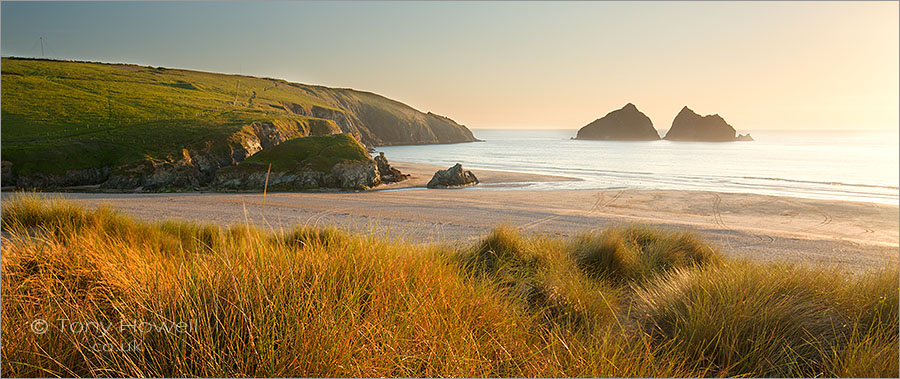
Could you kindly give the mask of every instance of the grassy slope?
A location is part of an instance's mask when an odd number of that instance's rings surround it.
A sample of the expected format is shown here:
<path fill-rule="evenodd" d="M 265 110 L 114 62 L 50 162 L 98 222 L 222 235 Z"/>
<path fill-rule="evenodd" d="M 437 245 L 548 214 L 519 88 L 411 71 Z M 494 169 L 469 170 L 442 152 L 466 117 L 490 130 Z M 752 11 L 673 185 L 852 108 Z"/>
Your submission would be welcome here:
<path fill-rule="evenodd" d="M 135 162 L 147 158 L 160 159 L 180 152 L 181 148 L 205 141 L 225 138 L 252 121 L 306 118 L 282 112 L 264 110 L 261 100 L 248 107 L 248 99 L 254 90 L 261 92 L 274 85 L 269 80 L 205 73 L 134 66 L 28 60 L 3 59 L 2 108 L 3 160 L 12 160 L 14 172 L 63 172 L 67 169 L 97 167 Z M 321 101 L 299 92 L 285 89 L 272 89 L 267 96 L 271 101 L 287 100 L 301 104 L 324 105 Z M 238 78 L 242 81 L 240 90 L 235 91 Z M 237 92 L 237 105 L 232 105 Z"/>
<path fill-rule="evenodd" d="M 72 169 L 117 165 L 136 162 L 148 157 L 156 159 L 179 155 L 182 148 L 206 141 L 225 138 L 250 122 L 279 120 L 309 122 L 311 118 L 296 114 L 291 109 L 319 107 L 322 111 L 349 114 L 362 108 L 371 109 L 390 115 L 384 122 L 356 122 L 360 137 L 371 142 L 380 137 L 370 129 L 381 126 L 382 139 L 389 142 L 403 120 L 435 118 L 396 102 L 367 92 L 295 84 L 281 80 L 129 65 L 14 59 L 3 58 L 2 63 L 2 159 L 12 161 L 14 173 L 41 172 L 59 173 Z"/>
<path fill-rule="evenodd" d="M 285 142 L 280 145 L 261 151 L 234 167 L 225 168 L 224 170 L 267 170 L 270 163 L 273 171 L 287 171 L 307 169 L 328 173 L 335 164 L 344 161 L 364 162 L 372 159 L 363 146 L 351 136 L 347 134 L 340 134 L 328 136 L 318 136 L 299 138 Z"/>
<path fill-rule="evenodd" d="M 271 234 L 245 225 L 227 229 L 181 222 L 140 223 L 105 208 L 85 210 L 65 202 L 27 197 L 3 204 L 2 278 L 3 282 L 3 376 L 574 376 L 898 376 L 898 291 L 896 266 L 864 276 L 782 265 L 725 260 L 711 247 L 691 235 L 638 227 L 614 228 L 568 241 L 524 234 L 502 227 L 472 246 L 423 246 L 366 235 L 352 235 L 337 230 L 303 227 Z M 67 333 L 59 330 L 58 318 L 119 324 L 122 319 L 155 323 L 193 321 L 193 330 L 142 333 L 116 327 L 109 335 L 97 332 Z M 33 334 L 28 326 L 38 317 L 52 321 L 46 334 Z M 139 351 L 98 352 L 106 348 L 132 347 L 137 340 Z"/>

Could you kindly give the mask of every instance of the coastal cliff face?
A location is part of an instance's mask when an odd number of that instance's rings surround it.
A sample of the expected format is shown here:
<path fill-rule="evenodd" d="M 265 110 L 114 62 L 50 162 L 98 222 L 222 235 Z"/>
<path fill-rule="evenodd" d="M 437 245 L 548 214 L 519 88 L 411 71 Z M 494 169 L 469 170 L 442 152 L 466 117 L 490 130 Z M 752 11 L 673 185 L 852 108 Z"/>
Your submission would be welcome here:
<path fill-rule="evenodd" d="M 320 98 L 340 109 L 339 113 L 322 111 L 314 107 L 308 113 L 304 110 L 294 113 L 335 120 L 343 132 L 354 134 L 365 146 L 381 146 L 472 142 L 477 140 L 469 129 L 449 118 L 430 113 L 420 112 L 402 103 L 372 93 L 353 90 L 297 85 L 306 88 Z M 301 107 L 294 107 L 293 110 L 301 110 Z"/>
<path fill-rule="evenodd" d="M 351 133 L 367 146 L 381 146 L 472 142 L 477 140 L 469 129 L 449 118 L 433 114 L 420 112 L 402 103 L 371 93 L 347 89 L 337 89 L 296 84 L 289 85 L 309 91 L 336 108 L 326 108 L 319 106 L 305 106 L 297 104 L 282 104 L 283 109 L 298 115 L 327 119 L 335 122 L 343 133 Z"/>
<path fill-rule="evenodd" d="M 255 171 L 223 170 L 216 175 L 216 180 L 213 184 L 217 189 L 247 190 L 262 191 L 265 187 L 269 190 L 301 190 L 325 188 L 336 188 L 350 190 L 362 190 L 377 186 L 382 183 L 380 174 L 374 162 L 348 162 L 336 164 L 328 174 L 320 171 L 306 170 L 266 172 L 266 165 L 251 163 L 259 167 Z"/>
<path fill-rule="evenodd" d="M 583 127 L 578 131 L 576 139 L 587 140 L 660 140 L 659 134 L 653 126 L 652 121 L 643 113 L 638 110 L 632 103 L 627 103 L 623 108 L 613 111 Z"/>
<path fill-rule="evenodd" d="M 2 116 L 3 122 L 2 156 L 3 166 L 2 185 L 37 189 L 92 185 L 117 189 L 189 189 L 209 185 L 220 168 L 233 166 L 260 152 L 296 138 L 344 133 L 352 135 L 366 147 L 389 145 L 454 143 L 476 141 L 470 130 L 448 118 L 416 110 L 404 104 L 368 92 L 291 83 L 283 80 L 132 65 L 8 58 L 2 58 Z"/>
<path fill-rule="evenodd" d="M 712 115 L 701 116 L 685 106 L 674 119 L 671 127 L 664 138 L 665 140 L 682 141 L 719 142 L 733 141 L 737 141 L 735 129 L 730 125 L 718 114 Z"/>

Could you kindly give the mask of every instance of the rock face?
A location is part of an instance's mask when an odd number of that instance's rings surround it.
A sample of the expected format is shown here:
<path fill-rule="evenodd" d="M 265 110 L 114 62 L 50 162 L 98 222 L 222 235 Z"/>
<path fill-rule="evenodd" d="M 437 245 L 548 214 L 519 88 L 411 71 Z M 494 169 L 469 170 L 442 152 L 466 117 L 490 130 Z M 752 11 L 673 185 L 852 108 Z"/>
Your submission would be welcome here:
<path fill-rule="evenodd" d="M 358 162 L 343 162 L 337 164 L 332 168 L 332 172 L 324 176 L 324 187 L 351 189 L 366 189 L 376 186 L 382 182 L 381 177 L 377 169 L 377 165 L 373 162 L 360 163 Z"/>
<path fill-rule="evenodd" d="M 578 131 L 576 139 L 587 140 L 629 140 L 633 141 L 642 140 L 659 140 L 660 138 L 650 119 L 636 108 L 632 103 L 628 103 L 623 108 L 613 111 L 583 127 Z"/>
<path fill-rule="evenodd" d="M 355 190 L 362 190 L 376 186 L 382 183 L 380 175 L 374 162 L 342 162 L 335 165 L 329 173 L 311 170 L 281 171 L 273 171 L 268 173 L 268 185 L 266 184 L 267 174 L 265 166 L 259 163 L 260 170 L 249 171 L 237 170 L 222 170 L 216 176 L 214 186 L 221 189 L 259 190 L 266 188 L 270 190 L 296 190 L 326 188 L 335 188 Z M 245 164 L 256 164 L 249 162 Z"/>
<path fill-rule="evenodd" d="M 387 183 L 392 182 L 398 182 L 407 179 L 407 175 L 402 174 L 399 170 L 391 166 L 389 162 L 382 151 L 378 156 L 374 157 L 374 160 L 376 164 L 382 181 Z"/>
<path fill-rule="evenodd" d="M 110 174 L 109 168 L 105 168 L 72 169 L 60 174 L 50 173 L 32 173 L 28 175 L 15 175 L 11 173 L 3 178 L 4 186 L 14 184 L 21 188 L 49 188 L 75 186 L 100 183 L 106 181 Z"/>
<path fill-rule="evenodd" d="M 753 141 L 755 140 L 751 137 L 749 133 L 748 134 L 744 134 L 740 135 L 737 136 L 736 141 Z"/>
<path fill-rule="evenodd" d="M 315 106 L 307 107 L 290 103 L 282 103 L 281 109 L 294 114 L 325 119 L 334 121 L 344 133 L 353 133 L 365 146 L 378 146 L 472 142 L 477 140 L 469 129 L 446 117 L 437 115 L 430 112 L 423 113 L 405 104 L 371 93 L 346 89 L 339 89 L 300 85 L 294 86 L 306 89 L 340 110 L 331 109 Z"/>
<path fill-rule="evenodd" d="M 12 163 L 8 161 L 0 161 L 0 170 L 2 170 L 2 174 L 0 174 L 0 186 L 10 186 L 15 185 L 14 177 L 12 175 Z"/>
<path fill-rule="evenodd" d="M 675 141 L 691 141 L 714 142 L 736 141 L 735 129 L 730 125 L 718 114 L 712 115 L 701 116 L 685 106 L 674 119 L 671 127 L 667 133 L 664 139 Z"/>
<path fill-rule="evenodd" d="M 475 175 L 470 171 L 464 170 L 460 163 L 458 163 L 448 169 L 444 170 L 440 170 L 436 172 L 431 180 L 427 184 L 427 188 L 446 188 L 459 187 L 478 184 L 479 182 Z"/>

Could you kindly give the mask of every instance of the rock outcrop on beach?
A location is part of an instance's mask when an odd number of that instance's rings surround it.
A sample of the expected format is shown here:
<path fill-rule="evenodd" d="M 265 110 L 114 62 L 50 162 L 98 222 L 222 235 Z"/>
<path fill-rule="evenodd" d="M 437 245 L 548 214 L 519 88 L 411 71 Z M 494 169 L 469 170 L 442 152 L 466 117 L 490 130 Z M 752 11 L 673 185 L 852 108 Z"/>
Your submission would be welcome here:
<path fill-rule="evenodd" d="M 340 134 L 331 136 L 307 137 L 288 141 L 278 146 L 265 150 L 235 166 L 222 168 L 216 172 L 213 187 L 217 189 L 232 190 L 300 190 L 326 188 L 335 188 L 357 190 L 372 188 L 380 184 L 403 180 L 407 176 L 391 166 L 382 153 L 373 160 L 360 143 L 350 134 Z"/>
<path fill-rule="evenodd" d="M 671 127 L 664 138 L 665 140 L 678 141 L 724 142 L 737 140 L 735 129 L 730 125 L 718 114 L 701 116 L 685 106 L 674 119 Z M 746 138 L 750 138 L 748 134 Z"/>
<path fill-rule="evenodd" d="M 736 141 L 754 141 L 754 140 L 750 135 L 749 133 L 745 134 L 740 134 L 736 137 Z"/>
<path fill-rule="evenodd" d="M 653 126 L 652 121 L 643 113 L 638 110 L 634 104 L 628 103 L 621 109 L 610 112 L 605 116 L 590 123 L 579 130 L 575 139 L 588 140 L 660 140 L 659 134 Z"/>
<path fill-rule="evenodd" d="M 452 188 L 478 184 L 479 182 L 476 176 L 470 171 L 464 170 L 460 163 L 458 163 L 447 169 L 437 171 L 432 178 L 427 184 L 427 188 Z"/>
<path fill-rule="evenodd" d="M 256 169 L 232 170 L 222 170 L 216 177 L 214 187 L 218 189 L 231 190 L 249 190 L 260 191 L 264 189 L 273 190 L 304 190 L 326 188 L 331 188 L 353 190 L 362 190 L 374 187 L 382 183 L 379 173 L 374 162 L 343 162 L 335 164 L 328 172 L 304 169 L 292 170 L 277 170 L 267 173 L 267 165 L 249 162 L 246 164 L 256 166 Z"/>
<path fill-rule="evenodd" d="M 389 162 L 382 151 L 378 153 L 380 154 L 374 157 L 374 162 L 375 162 L 382 181 L 387 183 L 392 182 L 397 182 L 402 181 L 407 179 L 408 175 L 403 174 L 397 169 L 391 166 Z"/>

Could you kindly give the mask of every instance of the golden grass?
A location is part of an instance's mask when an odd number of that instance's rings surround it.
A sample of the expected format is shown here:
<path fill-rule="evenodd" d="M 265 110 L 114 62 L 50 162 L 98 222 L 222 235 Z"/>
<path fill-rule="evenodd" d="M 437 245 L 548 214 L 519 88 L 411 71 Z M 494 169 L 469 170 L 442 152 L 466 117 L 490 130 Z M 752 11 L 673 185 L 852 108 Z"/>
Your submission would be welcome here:
<path fill-rule="evenodd" d="M 898 347 L 896 266 L 861 277 L 814 269 L 729 261 L 694 236 L 637 227 L 618 228 L 568 241 L 524 234 L 503 226 L 472 246 L 431 245 L 426 247 L 328 228 L 305 227 L 274 233 L 244 225 L 227 228 L 181 222 L 140 223 L 107 208 L 86 210 L 65 201 L 22 196 L 2 204 L 2 375 L 7 376 L 537 376 L 815 376 L 896 376 Z M 46 333 L 38 334 L 30 329 L 34 319 L 48 320 Z M 611 252 L 617 259 L 590 258 Z M 127 326 L 142 322 L 152 331 Z M 104 333 L 98 326 L 113 325 Z"/>

